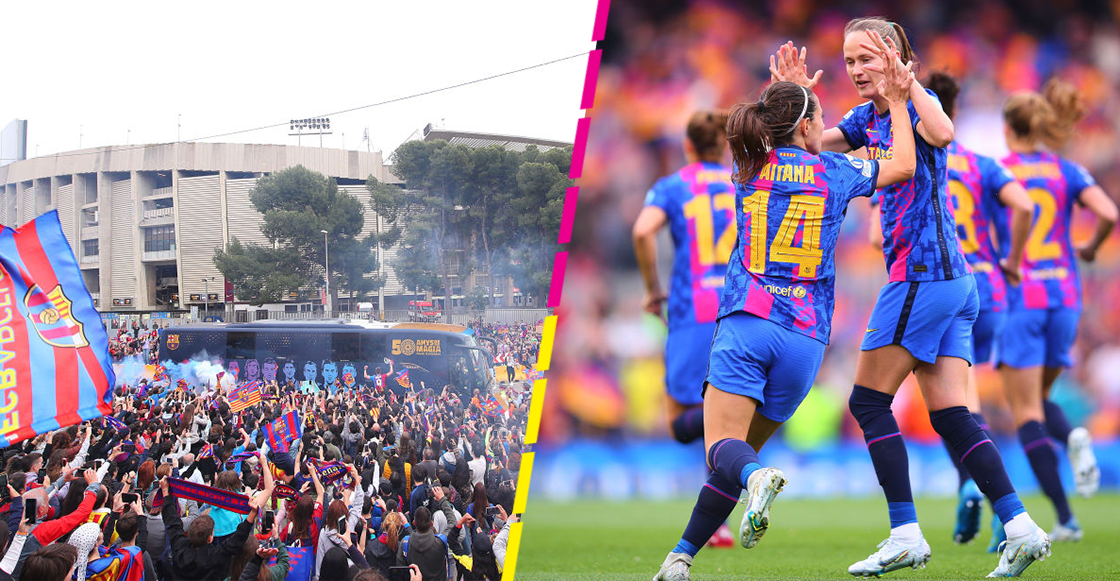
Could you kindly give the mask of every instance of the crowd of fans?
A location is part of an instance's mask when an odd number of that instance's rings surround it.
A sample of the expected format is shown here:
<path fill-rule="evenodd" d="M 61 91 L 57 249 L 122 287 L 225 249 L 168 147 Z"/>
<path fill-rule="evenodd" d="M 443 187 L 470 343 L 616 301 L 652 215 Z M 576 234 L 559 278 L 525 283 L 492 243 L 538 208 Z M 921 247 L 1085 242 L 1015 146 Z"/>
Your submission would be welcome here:
<path fill-rule="evenodd" d="M 746 4 L 706 0 L 679 2 L 619 0 L 611 4 L 580 192 L 544 414 L 542 440 L 560 441 L 579 436 L 665 436 L 662 414 L 664 325 L 641 311 L 643 289 L 632 251 L 631 229 L 652 183 L 684 166 L 683 142 L 687 118 L 696 110 L 754 101 L 769 79 L 768 58 L 787 39 L 808 47 L 809 74 L 823 68 L 823 80 L 814 89 L 824 106 L 824 123 L 831 128 L 859 99 L 846 74 L 841 48 L 844 24 L 855 15 L 881 14 L 902 23 L 921 62 L 918 79 L 935 70 L 946 70 L 961 80 L 956 137 L 972 150 L 997 156 L 1006 150 L 1002 139 L 1000 110 L 1006 96 L 1019 89 L 1037 90 L 1053 74 L 1073 83 L 1085 95 L 1089 110 L 1064 155 L 1086 166 L 1107 193 L 1120 194 L 1120 165 L 1114 163 L 1120 113 L 1120 12 L 1117 4 L 1065 3 L 1015 3 L 1004 1 L 916 3 L 795 1 Z M 857 349 L 878 290 L 887 279 L 881 251 L 868 244 L 869 207 L 857 202 L 850 205 L 837 248 L 836 306 L 831 343 L 814 392 L 785 431 L 795 428 L 799 417 L 828 417 L 827 440 L 858 437 L 859 431 L 845 410 Z M 1072 418 L 1103 438 L 1120 434 L 1120 301 L 1116 300 L 1120 268 L 1120 247 L 1113 238 L 1101 251 L 1096 263 L 1081 268 L 1086 303 L 1072 370 L 1062 376 L 1053 396 Z M 996 375 L 982 368 L 979 380 L 986 416 L 998 431 L 1013 433 Z M 902 389 L 896 405 L 904 431 L 935 440 L 917 390 Z M 1072 233 L 1075 241 L 1090 237 L 1089 222 L 1077 219 Z M 673 257 L 666 241 L 659 254 L 666 261 Z M 701 382 L 705 367 L 697 366 L 697 380 Z"/>
<path fill-rule="evenodd" d="M 185 386 L 162 376 L 159 381 L 142 380 L 115 389 L 112 420 L 100 419 L 45 434 L 3 450 L 6 483 L 0 483 L 0 555 L 0 578 L 40 581 L 174 579 L 284 580 L 500 579 L 511 523 L 528 405 L 527 386 L 520 382 L 501 387 L 497 400 L 484 393 L 392 385 L 306 393 L 293 384 L 263 383 L 260 403 L 235 413 L 231 408 L 229 387 Z M 535 325 L 482 326 L 484 332 L 495 331 L 500 345 L 526 362 L 537 353 Z M 174 482 L 207 486 L 248 501 L 248 514 L 176 493 Z M 269 449 L 267 425 L 293 411 L 302 419 L 302 436 L 291 441 L 289 450 Z M 146 349 L 154 331 L 137 328 L 113 340 L 122 352 Z M 323 466 L 333 465 L 336 472 L 319 474 Z"/>
<path fill-rule="evenodd" d="M 157 359 L 160 327 L 154 324 L 150 326 L 145 323 L 134 322 L 130 325 L 124 324 L 115 327 L 111 326 L 107 330 L 109 341 L 109 351 L 112 362 L 119 362 L 129 358 L 138 357 L 143 363 L 156 363 Z"/>

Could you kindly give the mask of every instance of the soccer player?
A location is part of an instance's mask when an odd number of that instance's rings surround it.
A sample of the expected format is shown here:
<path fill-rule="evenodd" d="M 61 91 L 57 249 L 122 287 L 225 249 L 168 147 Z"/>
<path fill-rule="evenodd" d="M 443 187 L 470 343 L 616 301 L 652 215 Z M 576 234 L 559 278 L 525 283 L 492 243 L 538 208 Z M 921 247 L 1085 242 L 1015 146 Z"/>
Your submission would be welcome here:
<path fill-rule="evenodd" d="M 910 85 L 908 125 L 915 137 L 918 162 L 915 177 L 880 191 L 883 249 L 890 280 L 879 293 L 859 354 L 849 408 L 862 429 L 875 470 L 887 500 L 891 533 L 874 554 L 848 567 L 853 576 L 876 576 L 906 567 L 923 568 L 931 554 L 919 526 L 913 500 L 905 445 L 890 406 L 906 375 L 915 373 L 935 430 L 961 456 L 963 464 L 991 502 L 1009 538 L 993 576 L 1017 576 L 1034 561 L 1050 554 L 1050 541 L 1025 510 L 1008 477 L 997 448 L 967 409 L 966 389 L 972 356 L 969 340 L 979 308 L 976 286 L 956 239 L 956 226 L 945 195 L 946 148 L 953 139 L 953 125 L 934 95 L 915 82 Z M 892 157 L 898 136 L 906 131 L 892 132 L 894 116 L 876 86 L 885 54 L 894 54 L 908 63 L 916 58 L 900 25 L 878 17 L 853 19 L 845 28 L 843 50 L 847 72 L 860 96 L 869 100 L 848 112 L 837 127 L 827 130 L 821 139 L 824 149 L 845 152 L 864 147 L 872 160 Z M 803 48 L 799 57 L 791 44 L 779 50 L 776 76 L 810 86 L 820 77 L 808 78 Z"/>
<path fill-rule="evenodd" d="M 948 145 L 948 176 L 947 191 L 957 227 L 957 240 L 973 274 L 978 290 L 979 312 L 972 330 L 971 347 L 974 365 L 991 361 L 993 346 L 1003 327 L 1007 308 L 1007 284 L 1018 285 L 1021 278 L 1020 266 L 1033 215 L 1033 204 L 1026 192 L 1005 167 L 994 159 L 976 154 L 955 141 Z M 954 532 L 954 541 L 961 544 L 970 542 L 979 531 L 982 494 L 949 441 L 942 439 L 959 476 L 957 523 Z M 956 80 L 945 73 L 935 72 L 926 81 L 927 87 L 935 93 L 950 121 L 954 118 L 956 100 L 960 87 Z M 969 411 L 991 439 L 990 429 L 981 413 L 979 396 L 976 386 L 975 367 L 969 367 L 966 399 Z M 1007 248 L 999 259 L 991 238 L 992 216 Z M 998 518 L 993 517 L 993 543 L 988 549 L 994 553 L 1003 539 L 1003 530 Z M 882 237 L 877 210 L 874 214 L 873 237 L 881 247 Z M 1011 215 L 1009 232 L 1006 215 Z"/>
<path fill-rule="evenodd" d="M 704 410 L 706 457 L 712 473 L 701 491 L 682 537 L 664 561 L 654 581 L 686 581 L 694 555 L 733 510 L 744 488 L 748 489 L 747 506 L 740 529 L 740 544 L 746 548 L 755 546 L 768 528 L 770 505 L 787 480 L 780 470 L 759 465 L 758 450 L 797 409 L 816 378 L 830 332 L 833 305 L 835 244 L 849 202 L 857 196 L 870 196 L 876 188 L 911 178 L 915 168 L 914 143 L 908 134 L 897 139 L 894 158 L 872 162 L 834 153 L 821 153 L 821 137 L 824 127 L 820 103 L 809 89 L 790 82 L 773 82 L 756 103 L 736 105 L 729 116 L 728 133 L 735 164 L 737 238 L 721 300 L 705 385 Z M 905 118 L 911 71 L 896 60 L 884 63 L 887 72 L 879 87 L 894 114 Z"/>
<path fill-rule="evenodd" d="M 691 116 L 686 128 L 685 154 L 689 164 L 672 175 L 661 179 L 651 188 L 633 229 L 634 250 L 646 290 L 643 308 L 661 318 L 664 304 L 668 302 L 668 336 L 665 354 L 667 395 L 665 399 L 670 432 L 680 443 L 688 444 L 704 436 L 701 363 L 708 360 L 720 295 L 723 288 L 727 264 L 735 240 L 734 187 L 731 181 L 731 169 L 722 164 L 726 148 L 726 112 L 698 111 Z M 656 234 L 668 223 L 675 250 L 668 298 L 661 289 L 657 268 Z M 734 539 L 728 527 L 722 526 L 710 542 L 717 547 L 733 547 Z"/>
<path fill-rule="evenodd" d="M 665 352 L 666 363 L 667 411 L 672 437 L 685 444 L 703 437 L 702 377 L 696 366 L 698 361 L 707 362 L 728 261 L 735 240 L 734 193 L 730 169 L 722 164 L 726 146 L 726 112 L 700 111 L 690 117 L 686 131 L 685 154 L 689 163 L 679 171 L 658 181 L 647 194 L 645 204 L 633 228 L 634 250 L 646 290 L 643 307 L 648 312 L 662 317 L 664 303 L 668 303 L 668 337 Z M 665 225 L 669 225 L 675 250 L 669 296 L 662 291 L 657 270 L 656 235 Z"/>
<path fill-rule="evenodd" d="M 1028 191 L 1038 210 L 1026 249 L 1022 284 L 1008 290 L 1010 313 L 999 347 L 998 361 L 1004 386 L 1021 443 L 1041 487 L 1057 510 L 1058 522 L 1050 534 L 1054 541 L 1077 541 L 1083 534 L 1069 507 L 1057 470 L 1057 457 L 1049 438 L 1067 444 L 1077 491 L 1085 497 L 1094 493 L 1099 485 L 1099 474 L 1087 429 L 1073 429 L 1060 408 L 1048 399 L 1054 381 L 1071 362 L 1070 355 L 1081 312 L 1081 283 L 1078 275 L 1077 258 L 1091 263 L 1117 221 L 1117 207 L 1082 166 L 1051 153 L 1063 147 L 1084 111 L 1080 93 L 1069 84 L 1052 78 L 1045 86 L 1043 94 L 1029 92 L 1012 95 L 1003 107 L 1004 134 L 1010 153 L 1003 162 Z M 1085 244 L 1076 248 L 1071 244 L 1070 227 L 1074 202 L 1079 202 L 1098 217 L 1094 236 Z"/>

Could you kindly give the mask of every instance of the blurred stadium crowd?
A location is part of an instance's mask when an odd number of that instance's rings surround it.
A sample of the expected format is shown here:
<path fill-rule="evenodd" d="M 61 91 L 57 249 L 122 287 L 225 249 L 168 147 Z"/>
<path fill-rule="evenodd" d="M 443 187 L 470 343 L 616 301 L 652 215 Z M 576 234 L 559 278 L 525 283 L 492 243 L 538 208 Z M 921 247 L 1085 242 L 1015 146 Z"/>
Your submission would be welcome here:
<path fill-rule="evenodd" d="M 826 74 L 816 90 L 823 103 L 826 128 L 860 101 L 846 74 L 841 53 L 842 29 L 851 16 L 880 14 L 903 24 L 921 61 L 920 79 L 933 70 L 945 70 L 962 80 L 955 133 L 959 141 L 978 152 L 996 156 L 1005 154 L 999 111 L 1007 95 L 1017 90 L 1036 90 L 1053 74 L 1076 84 L 1091 109 L 1064 154 L 1086 166 L 1109 195 L 1120 195 L 1120 25 L 1120 3 L 1063 1 L 827 2 L 820 0 L 768 0 L 748 9 L 736 3 L 699 0 L 688 2 L 614 0 L 609 19 L 579 201 L 542 424 L 541 442 L 557 444 L 580 438 L 633 441 L 668 437 L 663 416 L 665 324 L 641 311 L 643 291 L 632 250 L 631 227 L 654 180 L 684 165 L 682 140 L 687 117 L 697 109 L 754 100 L 769 78 L 768 58 L 786 39 L 808 47 L 809 73 L 822 68 Z M 792 450 L 809 451 L 844 440 L 859 441 L 859 431 L 846 409 L 858 346 L 878 290 L 887 279 L 881 252 L 868 243 L 868 204 L 853 202 L 837 251 L 836 309 L 830 346 L 815 389 L 779 435 Z M 1075 351 L 1075 366 L 1060 379 L 1053 396 L 1074 422 L 1088 426 L 1100 443 L 1120 436 L 1120 245 L 1113 236 L 1094 265 L 1082 265 L 1086 306 Z M 936 442 L 917 389 L 902 388 L 895 404 L 896 416 L 912 442 Z M 985 413 L 996 432 L 1014 434 L 996 373 L 986 366 L 978 375 Z M 671 243 L 665 234 L 659 252 L 663 281 L 670 269 Z M 1087 221 L 1074 224 L 1074 243 L 1091 235 Z M 696 379 L 702 382 L 707 362 L 697 361 Z"/>

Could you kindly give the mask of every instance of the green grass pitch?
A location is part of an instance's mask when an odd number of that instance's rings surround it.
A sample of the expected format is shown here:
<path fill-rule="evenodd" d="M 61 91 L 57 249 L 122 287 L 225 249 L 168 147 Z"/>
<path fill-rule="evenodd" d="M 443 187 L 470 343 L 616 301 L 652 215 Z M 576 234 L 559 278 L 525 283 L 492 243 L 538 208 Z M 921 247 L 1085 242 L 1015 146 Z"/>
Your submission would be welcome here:
<path fill-rule="evenodd" d="M 554 503 L 530 498 L 526 511 L 516 573 L 516 581 L 565 580 L 650 581 L 669 550 L 677 543 L 691 510 L 692 501 L 657 502 L 653 501 Z M 729 549 L 703 549 L 694 561 L 691 578 L 696 581 L 726 581 L 748 579 L 853 579 L 846 571 L 848 565 L 869 555 L 888 534 L 886 504 L 880 499 L 844 499 L 822 500 L 784 499 L 779 496 L 771 511 L 771 526 L 760 544 L 748 552 L 737 545 Z M 1023 579 L 1120 579 L 1120 494 L 1102 494 L 1091 499 L 1071 498 L 1072 507 L 1086 533 L 1082 542 L 1054 544 L 1052 557 L 1027 569 Z M 957 546 L 951 541 L 956 505 L 955 499 L 919 499 L 917 507 L 924 535 L 931 546 L 932 558 L 925 570 L 898 570 L 884 578 L 930 581 L 984 578 L 997 564 L 996 556 L 985 552 L 990 536 L 990 512 L 986 504 L 980 535 L 971 545 Z M 1046 531 L 1053 525 L 1053 510 L 1043 496 L 1030 496 L 1024 500 L 1029 511 Z M 741 504 L 731 516 L 732 529 L 737 531 L 742 512 Z"/>

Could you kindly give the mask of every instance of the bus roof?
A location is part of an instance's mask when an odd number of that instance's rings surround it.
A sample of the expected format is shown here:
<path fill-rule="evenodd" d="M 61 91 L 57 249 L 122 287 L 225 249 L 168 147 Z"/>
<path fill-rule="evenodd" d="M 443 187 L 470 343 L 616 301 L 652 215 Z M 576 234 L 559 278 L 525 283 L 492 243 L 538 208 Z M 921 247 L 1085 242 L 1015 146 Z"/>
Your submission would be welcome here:
<path fill-rule="evenodd" d="M 393 329 L 406 329 L 429 330 L 444 331 L 454 333 L 463 333 L 467 331 L 466 326 L 459 325 L 436 323 L 418 323 L 413 322 L 409 323 L 398 323 L 392 326 Z"/>
<path fill-rule="evenodd" d="M 265 320 L 242 323 L 208 323 L 200 325 L 193 325 L 189 327 L 236 330 L 257 330 L 286 327 L 291 328 L 312 329 L 335 328 L 356 328 L 381 330 L 396 329 L 403 330 L 407 329 L 416 330 L 438 331 L 461 334 L 468 330 L 465 326 L 439 323 L 395 323 L 375 321 L 360 319 L 343 319 L 298 320 Z"/>

